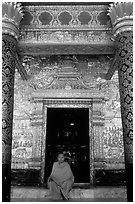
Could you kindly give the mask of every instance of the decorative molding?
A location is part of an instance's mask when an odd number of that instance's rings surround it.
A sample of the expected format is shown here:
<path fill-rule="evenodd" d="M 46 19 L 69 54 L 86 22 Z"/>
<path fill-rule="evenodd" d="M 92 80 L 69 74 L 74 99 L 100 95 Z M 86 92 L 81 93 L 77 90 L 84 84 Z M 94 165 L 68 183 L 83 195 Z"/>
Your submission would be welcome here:
<path fill-rule="evenodd" d="M 67 106 L 72 105 L 74 108 L 75 103 L 76 104 L 80 107 L 80 106 L 89 105 L 92 103 L 92 99 L 64 99 L 60 98 L 62 99 L 47 99 L 43 100 L 43 103 L 49 105 L 55 104 L 59 105 L 63 105 L 62 106 L 66 104 Z"/>
<path fill-rule="evenodd" d="M 12 36 L 16 39 L 18 40 L 19 34 L 19 26 L 20 22 L 23 17 L 24 13 L 23 15 L 23 6 L 22 8 L 21 3 L 7 2 L 2 2 L 2 33 L 4 34 L 8 34 Z"/>
<path fill-rule="evenodd" d="M 28 43 L 33 44 L 74 44 L 96 44 L 111 44 L 111 31 L 88 31 L 90 30 L 84 31 L 80 31 L 74 30 L 76 31 L 68 30 L 54 30 L 50 31 L 46 30 L 35 30 L 37 31 L 31 30 L 21 30 L 21 34 L 19 43 L 22 44 Z"/>
<path fill-rule="evenodd" d="M 108 14 L 110 17 L 112 22 L 113 28 L 113 34 L 115 38 L 118 34 L 119 34 L 125 31 L 133 31 L 133 2 L 116 2 L 118 3 L 110 4 L 110 5 L 109 9 Z"/>
<path fill-rule="evenodd" d="M 43 104 L 43 126 L 42 131 L 41 146 L 41 175 L 40 180 L 41 178 L 41 184 L 44 184 L 44 180 L 45 166 L 46 149 L 46 138 L 47 124 L 47 106 L 46 108 Z"/>
<path fill-rule="evenodd" d="M 107 15 L 107 6 L 103 5 L 79 6 L 70 6 L 24 6 L 26 17 L 24 15 L 24 21 L 21 22 L 21 29 L 19 41 L 18 51 L 20 55 L 26 54 L 39 55 L 43 55 L 70 54 L 76 54 L 74 53 L 83 54 L 100 54 L 105 53 L 105 54 L 114 52 L 114 44 L 111 40 L 112 34 L 112 29 L 109 17 Z M 64 24 L 63 21 L 67 20 L 69 16 L 69 22 Z M 85 24 L 85 18 L 89 20 Z M 64 17 L 68 14 L 67 18 Z M 47 22 L 47 16 L 49 20 Z M 80 22 L 82 17 L 82 23 Z"/>
<path fill-rule="evenodd" d="M 83 55 L 90 54 L 88 55 L 93 54 L 114 54 L 115 48 L 114 44 L 115 43 L 106 41 L 106 43 L 101 43 L 103 44 L 98 43 L 92 44 L 76 44 L 78 43 L 71 44 L 73 43 L 67 44 L 62 43 L 49 44 L 45 44 L 39 43 L 41 44 L 35 43 L 36 44 L 26 43 L 22 43 L 21 40 L 18 44 L 18 49 L 19 55 L 23 56 L 24 55 L 40 56 L 42 57 L 46 55 L 67 55 L 72 54 L 70 55 L 81 54 L 85 54 Z"/>
<path fill-rule="evenodd" d="M 90 167 L 90 185 L 93 185 L 94 183 L 94 139 L 93 124 L 93 103 L 91 103 L 91 107 L 89 107 L 89 151 Z"/>
<path fill-rule="evenodd" d="M 68 98 L 75 99 L 75 100 L 79 98 L 82 99 L 80 98 L 92 99 L 95 101 L 102 100 L 100 99 L 106 100 L 104 93 L 100 93 L 102 92 L 96 90 L 90 91 L 91 90 L 86 91 L 80 90 L 78 93 L 78 90 L 74 90 L 72 93 L 69 89 L 69 91 L 61 90 L 62 91 L 58 90 L 50 90 L 52 89 L 45 91 L 37 91 L 32 93 L 31 98 L 33 100 L 37 102 L 41 102 L 45 100 L 50 98 L 54 99 L 63 98 L 63 97 L 68 99 Z"/>
<path fill-rule="evenodd" d="M 100 14 L 104 12 L 107 14 L 107 9 L 108 7 L 104 5 L 91 5 L 83 6 L 85 5 L 78 6 L 80 5 L 69 6 L 71 5 L 65 6 L 56 6 L 52 5 L 54 6 L 26 6 L 24 7 L 27 12 L 32 16 L 32 18 L 28 25 L 24 25 L 22 21 L 22 28 L 25 29 L 30 28 L 37 29 L 35 28 L 41 29 L 45 28 L 46 29 L 58 29 L 58 30 L 67 28 L 68 29 L 75 29 L 84 30 L 88 29 L 92 30 L 96 28 L 106 30 L 110 30 L 111 28 L 111 24 L 109 23 L 109 19 L 106 14 L 106 16 L 104 16 L 104 24 L 100 22 Z M 66 18 L 65 14 L 69 16 L 71 16 L 70 17 L 69 21 L 64 21 L 67 19 Z M 45 19 L 46 16 L 51 19 L 45 22 L 46 18 Z M 79 15 L 83 14 L 82 15 L 82 16 Z M 64 14 L 63 16 L 61 15 Z M 85 20 L 84 18 L 85 15 Z M 103 21 L 103 16 L 102 19 Z M 82 22 L 81 20 L 82 17 Z"/>

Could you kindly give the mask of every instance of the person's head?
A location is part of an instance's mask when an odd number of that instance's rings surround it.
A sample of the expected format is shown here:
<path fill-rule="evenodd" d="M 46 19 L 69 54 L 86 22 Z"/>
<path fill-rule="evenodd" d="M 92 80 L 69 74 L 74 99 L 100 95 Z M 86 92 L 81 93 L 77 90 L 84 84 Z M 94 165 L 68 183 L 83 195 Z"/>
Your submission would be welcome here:
<path fill-rule="evenodd" d="M 59 163 L 63 163 L 65 159 L 64 155 L 65 154 L 62 153 L 58 154 L 58 161 Z"/>

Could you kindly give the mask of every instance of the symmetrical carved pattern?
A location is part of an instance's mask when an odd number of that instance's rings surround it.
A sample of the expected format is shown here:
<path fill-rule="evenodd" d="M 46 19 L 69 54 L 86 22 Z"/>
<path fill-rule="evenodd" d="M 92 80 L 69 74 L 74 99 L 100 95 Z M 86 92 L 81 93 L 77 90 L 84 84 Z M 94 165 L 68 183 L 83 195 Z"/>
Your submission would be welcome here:
<path fill-rule="evenodd" d="M 121 109 L 123 128 L 123 132 L 125 148 L 125 154 L 127 163 L 132 163 L 133 151 L 133 104 L 133 32 L 131 31 L 127 31 L 129 32 L 124 32 L 116 37 L 116 41 L 118 49 L 117 50 L 117 59 L 119 62 L 119 70 L 118 68 L 119 74 L 119 81 L 120 91 L 121 105 Z"/>
<path fill-rule="evenodd" d="M 26 9 L 27 13 L 26 19 L 28 15 L 31 16 L 29 23 L 25 18 L 24 20 L 24 24 L 22 21 L 23 26 L 26 27 L 30 27 L 28 26 L 35 28 L 37 27 L 42 28 L 40 27 L 49 28 L 75 28 L 82 29 L 99 27 L 105 29 L 109 29 L 110 24 L 109 23 L 110 20 L 106 14 L 107 14 L 107 6 L 103 5 L 97 6 L 99 5 L 89 6 L 79 5 L 69 6 L 71 5 L 65 6 L 61 6 L 63 5 L 57 6 L 51 6 L 48 5 L 44 6 L 25 6 L 25 11 Z"/>
<path fill-rule="evenodd" d="M 29 56 L 25 56 L 23 60 L 24 61 L 23 63 L 26 70 L 31 79 L 30 79 L 29 83 L 32 88 L 33 86 L 35 90 L 42 89 L 42 90 L 49 89 L 53 89 L 78 90 L 82 89 L 87 90 L 89 90 L 97 87 L 99 83 L 98 82 L 98 78 L 102 75 L 104 75 L 109 68 L 110 64 L 110 62 L 108 58 L 104 56 L 97 58 L 95 58 L 91 59 L 90 57 L 86 57 L 82 59 L 74 55 L 75 56 L 68 56 L 68 55 L 63 58 L 59 56 L 54 59 L 50 57 L 42 58 L 34 58 Z"/>
<path fill-rule="evenodd" d="M 2 66 L 2 131 L 3 151 L 3 163 L 9 163 L 11 158 L 10 157 L 11 151 L 10 153 L 12 141 L 12 126 L 13 114 L 14 94 L 14 80 L 15 64 L 14 60 L 16 49 L 16 41 L 11 37 L 7 35 L 3 35 L 2 44 L 2 61 L 3 59 Z M 6 150 L 7 146 L 8 146 L 10 150 L 7 153 Z M 8 158 L 7 156 L 8 153 Z"/>
<path fill-rule="evenodd" d="M 99 6 L 95 5 L 89 6 L 64 6 L 25 6 L 25 14 L 24 18 L 21 23 L 21 31 L 20 40 L 19 44 L 20 52 L 23 53 L 22 49 L 24 49 L 26 53 L 30 52 L 34 52 L 34 49 L 29 46 L 28 43 L 32 43 L 32 46 L 36 47 L 37 52 L 43 52 L 45 55 L 46 49 L 50 49 L 46 52 L 52 53 L 54 51 L 55 54 L 60 52 L 62 55 L 64 50 L 69 53 L 73 52 L 75 53 L 81 52 L 85 53 L 90 51 L 93 48 L 87 45 L 94 44 L 95 46 L 104 45 L 108 46 L 108 50 L 113 47 L 113 43 L 111 41 L 111 32 L 112 30 L 110 20 L 107 14 L 107 6 L 105 5 Z M 44 49 L 42 46 L 43 44 L 48 45 L 49 48 Z M 53 50 L 56 45 L 63 46 L 55 49 L 56 51 Z M 82 45 L 81 50 L 75 47 L 74 45 L 78 46 Z M 28 45 L 28 48 L 24 47 Z M 101 49 L 97 49 L 98 52 Z M 49 47 L 51 46 L 54 48 Z M 66 48 L 63 47 L 66 46 Z"/>

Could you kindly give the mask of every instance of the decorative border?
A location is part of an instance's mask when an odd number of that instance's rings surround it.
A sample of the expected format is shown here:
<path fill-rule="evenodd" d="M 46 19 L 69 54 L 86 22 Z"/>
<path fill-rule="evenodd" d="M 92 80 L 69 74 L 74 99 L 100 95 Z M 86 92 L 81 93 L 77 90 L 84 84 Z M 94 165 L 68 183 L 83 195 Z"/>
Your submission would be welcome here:
<path fill-rule="evenodd" d="M 41 179 L 40 177 L 41 181 L 41 184 L 44 184 L 44 178 L 45 164 L 45 157 L 46 143 L 46 134 L 47 120 L 47 107 L 43 105 L 43 125 L 42 129 L 43 131 L 41 139 Z"/>
<path fill-rule="evenodd" d="M 51 5 L 52 6 L 47 5 L 45 6 L 25 6 L 24 9 L 31 14 L 33 18 L 29 25 L 24 25 L 21 27 L 25 29 L 30 28 L 44 28 L 48 29 L 52 28 L 54 29 L 58 28 L 77 29 L 98 29 L 107 30 L 112 29 L 111 27 L 111 23 L 110 25 L 101 25 L 99 20 L 98 19 L 98 15 L 99 17 L 100 13 L 107 11 L 108 7 L 109 6 L 103 5 L 86 5 L 88 6 L 80 5 L 70 5 L 66 6 L 58 5 L 57 6 Z M 70 20 L 69 25 L 61 25 L 61 23 L 58 19 L 58 16 L 63 12 L 67 11 L 72 17 L 71 22 Z M 52 19 L 49 25 L 42 25 L 41 21 L 39 20 L 39 16 L 44 12 L 48 12 L 52 17 Z M 81 23 L 78 18 L 81 12 L 88 12 L 91 17 L 91 19 L 87 25 L 81 25 Z"/>

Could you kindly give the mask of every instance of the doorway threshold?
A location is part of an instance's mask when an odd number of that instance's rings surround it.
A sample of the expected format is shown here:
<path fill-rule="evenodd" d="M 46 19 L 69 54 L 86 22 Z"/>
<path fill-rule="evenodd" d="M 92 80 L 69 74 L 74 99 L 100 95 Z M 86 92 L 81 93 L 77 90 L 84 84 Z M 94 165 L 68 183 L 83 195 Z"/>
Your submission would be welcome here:
<path fill-rule="evenodd" d="M 91 183 L 74 183 L 73 188 L 80 188 L 85 189 L 89 189 L 91 185 L 89 184 Z"/>

